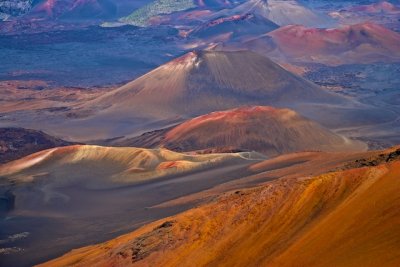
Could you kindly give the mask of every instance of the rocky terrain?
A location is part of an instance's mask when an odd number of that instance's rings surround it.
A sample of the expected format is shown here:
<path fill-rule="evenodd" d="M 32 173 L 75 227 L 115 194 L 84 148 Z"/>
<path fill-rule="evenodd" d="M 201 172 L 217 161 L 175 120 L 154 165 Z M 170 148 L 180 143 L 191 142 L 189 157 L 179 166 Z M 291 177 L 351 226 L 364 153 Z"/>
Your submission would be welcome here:
<path fill-rule="evenodd" d="M 50 148 L 71 145 L 72 143 L 65 141 L 61 139 L 50 136 L 42 132 L 28 129 L 18 128 L 0 128 L 0 164 L 15 160 L 34 153 L 43 150 Z"/>

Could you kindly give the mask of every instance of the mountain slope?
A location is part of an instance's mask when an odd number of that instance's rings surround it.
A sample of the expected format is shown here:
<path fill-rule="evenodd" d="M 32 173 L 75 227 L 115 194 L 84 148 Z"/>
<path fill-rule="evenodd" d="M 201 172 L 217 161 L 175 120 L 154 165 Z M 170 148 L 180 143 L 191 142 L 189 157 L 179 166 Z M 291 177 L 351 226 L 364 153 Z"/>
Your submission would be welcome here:
<path fill-rule="evenodd" d="M 164 147 L 176 151 L 192 151 L 197 150 L 216 151 L 231 150 L 258 151 L 270 156 L 297 151 L 312 150 L 333 151 L 363 149 L 363 144 L 349 140 L 332 132 L 288 109 L 279 109 L 263 106 L 257 106 L 210 113 L 190 120 L 171 128 L 144 134 L 140 136 L 117 143 L 118 145 L 127 146 L 152 147 Z"/>
<path fill-rule="evenodd" d="M 334 29 L 327 29 L 307 28 L 303 26 L 297 25 L 283 27 L 267 34 L 268 36 L 272 37 L 281 52 L 290 59 L 295 61 L 318 62 L 333 65 L 351 63 L 366 63 L 387 61 L 389 62 L 400 61 L 400 34 L 373 23 L 368 22 Z"/>
<path fill-rule="evenodd" d="M 75 250 L 42 266 L 86 266 L 90 265 L 107 266 L 254 266 L 398 266 L 400 257 L 400 218 L 398 193 L 400 186 L 398 174 L 400 170 L 400 162 L 397 158 L 388 163 L 376 166 L 333 172 L 312 177 L 304 177 L 276 180 L 257 188 L 237 191 L 221 196 L 211 203 L 148 225 L 136 231 L 104 243 Z"/>
<path fill-rule="evenodd" d="M 33 130 L 20 128 L 0 128 L 0 164 L 20 158 L 36 152 L 50 148 L 71 145 L 72 143 L 51 136 L 44 133 L 40 131 Z"/>
<path fill-rule="evenodd" d="M 20 16 L 25 14 L 31 10 L 32 6 L 32 0 L 5 0 L 0 2 L 0 21 L 2 20 L 1 15 L 2 13 L 5 19 L 9 17 L 10 16 Z"/>
<path fill-rule="evenodd" d="M 222 35 L 228 34 L 231 39 L 242 38 L 246 36 L 251 36 L 263 34 L 269 32 L 278 28 L 276 24 L 256 14 L 251 13 L 247 13 L 247 14 L 222 17 L 212 20 L 194 29 L 190 34 L 191 37 L 200 38 L 204 42 L 205 40 L 209 40 L 209 42 L 216 40 Z"/>
<path fill-rule="evenodd" d="M 192 204 L 167 208 L 152 208 L 172 199 L 206 190 L 248 174 L 248 166 L 265 159 L 265 157 L 256 153 L 245 153 L 194 155 L 182 154 L 163 149 L 120 148 L 79 145 L 45 150 L 0 166 L 0 218 L 13 217 L 9 220 L 0 220 L 0 225 L 2 242 L 0 252 L 1 266 L 32 266 L 66 252 L 70 249 L 116 237 L 119 233 L 133 230 L 148 221 L 175 214 L 192 206 Z M 9 236 L 28 232 L 29 237 L 23 240 L 14 240 Z"/>
<path fill-rule="evenodd" d="M 398 13 L 400 12 L 400 8 L 397 6 L 387 1 L 380 1 L 378 2 L 365 5 L 361 5 L 355 6 L 350 9 L 352 11 L 362 12 L 371 13 Z"/>
<path fill-rule="evenodd" d="M 201 12 L 212 13 L 216 10 L 233 7 L 244 0 L 235 1 L 229 0 L 154 0 L 146 5 L 136 10 L 129 15 L 118 20 L 123 23 L 144 27 L 152 25 L 156 25 L 167 21 L 174 25 L 189 25 L 201 17 Z M 186 16 L 193 17 L 183 23 L 182 19 Z"/>
<path fill-rule="evenodd" d="M 91 19 L 103 19 L 110 18 L 116 15 L 117 10 L 116 6 L 112 1 L 108 0 L 56 0 L 44 0 L 33 7 L 33 9 L 26 15 L 30 18 L 55 19 L 82 20 Z"/>
<path fill-rule="evenodd" d="M 333 23 L 332 19 L 324 15 L 315 13 L 315 12 L 302 5 L 298 1 L 286 0 L 249 0 L 231 9 L 222 10 L 213 16 L 221 16 L 222 14 L 229 15 L 235 15 L 250 13 L 255 13 L 275 23 L 280 26 L 283 26 L 295 24 L 303 25 L 311 27 L 322 27 L 332 25 Z"/>
<path fill-rule="evenodd" d="M 296 105 L 302 103 L 345 103 L 344 99 L 326 92 L 315 85 L 303 79 L 288 72 L 267 58 L 248 51 L 225 52 L 219 51 L 202 51 L 189 53 L 164 65 L 133 81 L 107 94 L 85 104 L 84 109 L 89 110 L 101 110 L 102 115 L 121 114 L 125 117 L 139 115 L 147 117 L 162 118 L 168 116 L 193 116 L 207 113 L 213 111 L 227 109 L 243 105 L 263 104 L 282 105 Z"/>

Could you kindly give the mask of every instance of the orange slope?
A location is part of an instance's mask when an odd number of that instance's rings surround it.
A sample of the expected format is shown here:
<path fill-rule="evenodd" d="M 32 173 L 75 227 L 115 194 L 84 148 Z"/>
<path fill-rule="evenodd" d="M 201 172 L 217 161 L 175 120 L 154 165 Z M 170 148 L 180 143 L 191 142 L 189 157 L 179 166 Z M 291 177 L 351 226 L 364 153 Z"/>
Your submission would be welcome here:
<path fill-rule="evenodd" d="M 400 266 L 400 160 L 389 164 L 329 173 L 312 178 L 282 179 L 271 182 L 261 187 L 225 194 L 212 203 L 190 210 L 180 215 L 150 224 L 136 231 L 105 243 L 75 250 L 42 266 L 248 266 Z"/>

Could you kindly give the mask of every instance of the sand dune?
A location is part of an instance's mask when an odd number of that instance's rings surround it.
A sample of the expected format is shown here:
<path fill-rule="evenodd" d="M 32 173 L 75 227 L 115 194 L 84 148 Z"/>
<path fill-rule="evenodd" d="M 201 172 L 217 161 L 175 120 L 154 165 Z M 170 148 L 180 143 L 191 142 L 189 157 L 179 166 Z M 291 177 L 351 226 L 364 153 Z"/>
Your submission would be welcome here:
<path fill-rule="evenodd" d="M 388 163 L 384 162 L 380 165 L 332 172 L 312 177 L 302 177 L 276 180 L 258 188 L 234 191 L 223 195 L 213 202 L 188 211 L 176 216 L 167 218 L 148 225 L 136 231 L 104 243 L 75 250 L 57 259 L 41 265 L 46 266 L 219 266 L 388 266 L 398 266 L 400 255 L 399 201 L 398 194 L 400 187 L 399 181 L 400 161 L 395 158 Z"/>

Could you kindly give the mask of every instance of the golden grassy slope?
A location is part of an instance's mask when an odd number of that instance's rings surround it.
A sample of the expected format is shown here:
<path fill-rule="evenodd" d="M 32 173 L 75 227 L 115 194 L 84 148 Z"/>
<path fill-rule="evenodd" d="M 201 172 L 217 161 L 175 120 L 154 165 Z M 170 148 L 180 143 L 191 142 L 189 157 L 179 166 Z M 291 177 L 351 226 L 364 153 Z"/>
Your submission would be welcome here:
<path fill-rule="evenodd" d="M 76 250 L 41 266 L 220 266 L 387 266 L 400 266 L 400 161 L 393 162 L 373 167 L 367 167 L 329 173 L 310 178 L 280 179 L 257 188 L 225 194 L 216 201 L 199 207 L 170 218 L 150 224 L 134 232 L 101 244 Z"/>

